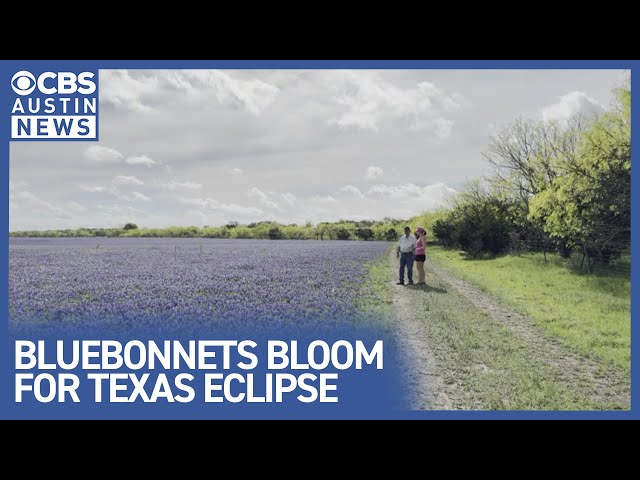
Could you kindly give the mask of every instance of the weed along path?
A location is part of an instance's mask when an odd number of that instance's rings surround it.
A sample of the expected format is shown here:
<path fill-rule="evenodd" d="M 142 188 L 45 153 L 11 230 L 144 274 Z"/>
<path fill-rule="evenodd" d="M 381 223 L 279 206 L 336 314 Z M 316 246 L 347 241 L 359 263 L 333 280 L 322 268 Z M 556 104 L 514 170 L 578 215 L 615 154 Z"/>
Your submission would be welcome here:
<path fill-rule="evenodd" d="M 630 384 L 628 374 L 603 362 L 576 354 L 556 339 L 545 334 L 527 317 L 502 304 L 472 284 L 455 276 L 446 266 L 428 257 L 426 263 L 427 287 L 397 285 L 398 263 L 393 250 L 389 254 L 388 286 L 393 290 L 393 310 L 394 333 L 401 351 L 405 352 L 403 368 L 408 408 L 412 410 L 626 410 L 630 408 Z"/>

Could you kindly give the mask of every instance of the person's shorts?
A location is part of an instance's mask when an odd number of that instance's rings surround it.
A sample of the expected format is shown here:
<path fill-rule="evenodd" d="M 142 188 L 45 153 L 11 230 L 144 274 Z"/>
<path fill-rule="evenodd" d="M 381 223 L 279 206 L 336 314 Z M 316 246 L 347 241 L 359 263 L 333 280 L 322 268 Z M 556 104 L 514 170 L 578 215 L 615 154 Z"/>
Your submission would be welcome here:
<path fill-rule="evenodd" d="M 424 262 L 426 259 L 426 255 L 422 254 L 424 255 L 415 255 L 414 260 L 415 261 L 420 262 Z"/>

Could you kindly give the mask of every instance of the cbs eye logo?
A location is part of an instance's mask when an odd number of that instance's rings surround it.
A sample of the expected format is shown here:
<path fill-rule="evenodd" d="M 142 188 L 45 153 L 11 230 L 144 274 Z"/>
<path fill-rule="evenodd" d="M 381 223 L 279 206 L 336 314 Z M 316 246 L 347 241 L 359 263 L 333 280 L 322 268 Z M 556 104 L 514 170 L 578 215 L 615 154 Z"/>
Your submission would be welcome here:
<path fill-rule="evenodd" d="M 15 93 L 22 96 L 31 94 L 36 87 L 36 79 L 30 72 L 26 71 L 19 71 L 13 76 L 11 81 L 11 85 Z"/>

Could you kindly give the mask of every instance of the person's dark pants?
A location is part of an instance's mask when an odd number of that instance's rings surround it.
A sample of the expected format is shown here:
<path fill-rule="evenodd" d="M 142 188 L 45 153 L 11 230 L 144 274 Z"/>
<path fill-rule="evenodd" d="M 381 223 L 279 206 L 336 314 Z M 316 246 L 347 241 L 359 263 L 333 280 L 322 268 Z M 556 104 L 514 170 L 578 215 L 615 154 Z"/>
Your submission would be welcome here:
<path fill-rule="evenodd" d="M 413 271 L 414 255 L 411 251 L 406 253 L 401 253 L 400 259 L 399 278 L 399 282 L 404 282 L 404 271 L 406 266 L 407 270 L 407 274 L 408 280 L 411 284 L 413 281 Z"/>

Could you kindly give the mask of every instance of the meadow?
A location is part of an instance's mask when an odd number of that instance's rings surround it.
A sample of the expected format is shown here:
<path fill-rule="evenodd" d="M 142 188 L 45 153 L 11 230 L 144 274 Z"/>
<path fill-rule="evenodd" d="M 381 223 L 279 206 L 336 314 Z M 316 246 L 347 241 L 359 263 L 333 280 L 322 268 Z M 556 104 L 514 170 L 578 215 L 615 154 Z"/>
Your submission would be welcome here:
<path fill-rule="evenodd" d="M 69 330 L 89 328 L 120 332 L 135 329 L 151 329 L 155 332 L 173 332 L 195 327 L 223 326 L 277 329 L 285 325 L 342 321 L 355 318 L 358 314 L 359 287 L 371 261 L 388 250 L 389 243 L 383 242 L 197 239 L 181 238 L 11 238 L 9 260 L 9 323 L 12 331 L 17 332 L 33 329 Z"/>

